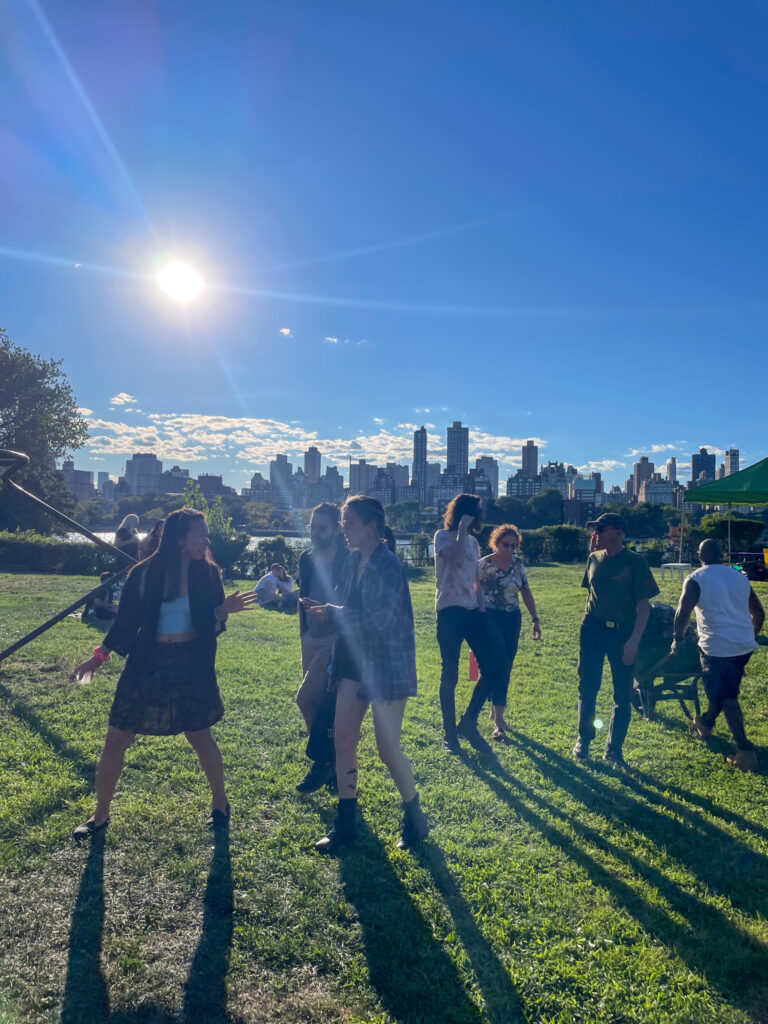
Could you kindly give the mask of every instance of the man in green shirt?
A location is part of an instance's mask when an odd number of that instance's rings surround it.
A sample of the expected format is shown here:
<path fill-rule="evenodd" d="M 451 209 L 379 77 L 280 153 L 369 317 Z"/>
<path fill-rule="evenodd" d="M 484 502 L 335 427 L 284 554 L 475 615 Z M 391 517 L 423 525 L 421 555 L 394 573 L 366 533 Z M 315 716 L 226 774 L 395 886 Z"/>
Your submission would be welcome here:
<path fill-rule="evenodd" d="M 613 709 L 603 760 L 619 766 L 624 765 L 622 749 L 630 721 L 634 666 L 639 644 L 649 616 L 651 598 L 660 592 L 643 556 L 624 548 L 625 520 L 617 513 L 605 513 L 595 521 L 585 524 L 593 529 L 589 556 L 582 584 L 588 591 L 585 614 L 580 630 L 579 673 L 578 738 L 573 749 L 573 756 L 581 761 L 588 759 L 590 742 L 595 738 L 594 720 L 597 695 L 601 685 L 604 660 L 608 657 L 613 683 Z"/>

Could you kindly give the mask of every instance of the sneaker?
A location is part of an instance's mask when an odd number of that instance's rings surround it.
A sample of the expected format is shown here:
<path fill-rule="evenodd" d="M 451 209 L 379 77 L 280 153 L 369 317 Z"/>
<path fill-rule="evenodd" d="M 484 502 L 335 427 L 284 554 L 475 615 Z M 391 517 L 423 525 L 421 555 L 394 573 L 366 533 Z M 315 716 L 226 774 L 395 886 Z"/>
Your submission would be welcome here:
<path fill-rule="evenodd" d="M 317 791 L 329 783 L 330 779 L 335 777 L 334 765 L 328 763 L 322 764 L 315 761 L 311 766 L 304 778 L 295 787 L 299 793 L 309 793 Z"/>
<path fill-rule="evenodd" d="M 700 717 L 696 716 L 689 723 L 689 729 L 694 737 L 704 742 L 708 741 L 711 737 L 713 732 L 712 728 L 706 725 Z"/>
<path fill-rule="evenodd" d="M 443 740 L 443 749 L 448 752 L 454 754 L 461 754 L 461 748 L 457 734 L 454 732 L 452 733 L 445 733 Z"/>
<path fill-rule="evenodd" d="M 626 768 L 626 763 L 621 752 L 607 747 L 602 757 L 604 762 L 617 768 Z"/>
<path fill-rule="evenodd" d="M 457 725 L 457 735 L 465 738 L 477 752 L 485 754 L 492 754 L 491 748 L 487 741 L 482 737 L 474 720 L 462 716 Z"/>
<path fill-rule="evenodd" d="M 757 754 L 754 749 L 738 749 L 734 755 L 730 755 L 726 757 L 727 763 L 745 772 L 758 772 L 758 763 Z"/>
<path fill-rule="evenodd" d="M 589 760 L 589 743 L 585 742 L 582 738 L 578 738 L 572 750 L 572 755 L 576 760 L 583 761 Z"/>

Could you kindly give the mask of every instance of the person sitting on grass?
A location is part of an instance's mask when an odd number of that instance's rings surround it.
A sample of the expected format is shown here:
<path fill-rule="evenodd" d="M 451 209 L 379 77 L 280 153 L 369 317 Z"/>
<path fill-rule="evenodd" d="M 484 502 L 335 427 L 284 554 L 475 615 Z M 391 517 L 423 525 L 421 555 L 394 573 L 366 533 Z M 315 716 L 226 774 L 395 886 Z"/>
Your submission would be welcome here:
<path fill-rule="evenodd" d="M 123 767 L 124 754 L 137 735 L 175 735 L 183 732 L 196 753 L 211 788 L 212 808 L 207 820 L 208 828 L 227 827 L 230 811 L 226 795 L 221 755 L 210 728 L 224 716 L 215 671 L 217 636 L 224 630 L 228 614 L 244 610 L 255 602 L 255 595 L 236 592 L 225 598 L 220 569 L 210 558 L 207 522 L 202 512 L 183 507 L 169 515 L 158 550 L 130 571 L 120 601 L 117 618 L 100 646 L 94 648 L 93 657 L 73 670 L 71 679 L 89 683 L 97 670 L 114 652 L 127 657 L 113 700 L 105 743 L 96 771 L 96 809 L 89 819 L 74 829 L 73 838 L 79 841 L 107 829 L 111 801 Z"/>
<path fill-rule="evenodd" d="M 275 562 L 271 565 L 270 572 L 264 575 L 257 583 L 254 591 L 260 606 L 267 609 L 294 612 L 297 607 L 297 597 L 298 591 L 292 578 L 280 563 Z"/>
<path fill-rule="evenodd" d="M 681 644 L 693 610 L 696 615 L 703 685 L 708 699 L 708 708 L 702 716 L 694 718 L 690 726 L 695 736 L 703 741 L 710 739 L 717 718 L 722 711 L 736 744 L 736 753 L 727 757 L 727 762 L 744 771 L 756 771 L 758 766 L 756 750 L 746 735 L 738 696 L 747 662 L 758 645 L 755 638 L 764 624 L 765 614 L 761 603 L 744 574 L 723 564 L 720 547 L 714 539 L 706 539 L 700 545 L 698 554 L 702 566 L 686 577 L 675 617 L 672 653 Z"/>
<path fill-rule="evenodd" d="M 96 593 L 94 597 L 88 599 L 82 614 L 82 621 L 87 622 L 94 620 L 108 621 L 116 618 L 120 595 L 124 581 L 120 580 L 108 588 Z M 100 584 L 104 584 L 112 574 L 108 572 L 102 572 L 100 576 Z"/>
<path fill-rule="evenodd" d="M 428 822 L 420 806 L 411 768 L 400 746 L 402 722 L 407 699 L 417 693 L 414 622 L 409 589 L 402 564 L 395 553 L 394 534 L 386 524 L 383 506 L 374 498 L 357 494 L 346 501 L 341 512 L 342 529 L 352 553 L 345 566 L 341 588 L 342 604 L 318 604 L 307 597 L 301 600 L 310 620 L 335 623 L 339 634 L 333 653 L 331 675 L 337 686 L 336 710 L 334 723 L 337 783 L 339 797 L 336 821 L 329 833 L 314 844 L 318 852 L 331 853 L 355 840 L 358 784 L 357 750 L 362 721 L 370 705 L 379 756 L 389 770 L 402 798 L 403 825 L 398 847 L 404 850 L 417 844 L 428 834 Z"/>

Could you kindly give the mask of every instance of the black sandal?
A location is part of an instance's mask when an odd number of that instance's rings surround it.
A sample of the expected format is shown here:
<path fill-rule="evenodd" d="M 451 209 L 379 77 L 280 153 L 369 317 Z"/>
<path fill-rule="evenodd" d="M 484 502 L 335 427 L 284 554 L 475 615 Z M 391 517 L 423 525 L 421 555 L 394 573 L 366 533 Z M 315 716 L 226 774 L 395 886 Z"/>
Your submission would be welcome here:
<path fill-rule="evenodd" d="M 108 816 L 100 826 L 95 824 L 93 818 L 89 819 L 75 828 L 72 833 L 72 837 L 76 842 L 80 842 L 86 839 L 104 832 L 109 825 L 110 821 Z"/>
<path fill-rule="evenodd" d="M 216 830 L 228 828 L 230 820 L 231 812 L 230 804 L 227 802 L 225 811 L 223 812 L 217 809 L 212 809 L 206 820 L 206 825 L 209 830 Z"/>

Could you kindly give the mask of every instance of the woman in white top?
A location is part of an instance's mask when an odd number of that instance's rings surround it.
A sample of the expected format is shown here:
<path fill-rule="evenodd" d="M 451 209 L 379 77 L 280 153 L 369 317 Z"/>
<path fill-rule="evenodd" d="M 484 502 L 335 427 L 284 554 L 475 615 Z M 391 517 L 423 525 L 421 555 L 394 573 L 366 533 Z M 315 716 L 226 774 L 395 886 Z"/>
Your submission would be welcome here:
<path fill-rule="evenodd" d="M 459 494 L 451 501 L 444 516 L 444 528 L 434 535 L 434 550 L 436 573 L 436 602 L 437 636 L 441 657 L 440 699 L 444 733 L 444 748 L 452 753 L 460 753 L 459 735 L 468 740 L 474 748 L 487 753 L 490 748 L 477 729 L 477 717 L 489 688 L 495 691 L 502 684 L 505 670 L 505 658 L 498 643 L 491 638 L 487 628 L 483 595 L 478 576 L 480 551 L 476 536 L 482 526 L 482 501 L 476 494 Z M 476 687 L 468 707 L 457 724 L 455 710 L 455 696 L 461 647 L 465 640 L 476 657 L 482 675 L 483 687 Z"/>

